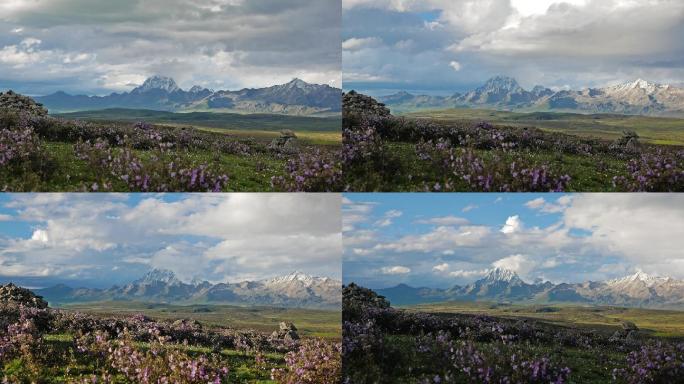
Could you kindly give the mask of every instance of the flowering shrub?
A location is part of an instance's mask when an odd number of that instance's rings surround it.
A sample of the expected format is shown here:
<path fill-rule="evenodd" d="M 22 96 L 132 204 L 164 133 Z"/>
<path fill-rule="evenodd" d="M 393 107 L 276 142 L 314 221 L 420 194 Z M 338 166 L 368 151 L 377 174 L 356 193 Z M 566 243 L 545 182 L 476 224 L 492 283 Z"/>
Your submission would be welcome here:
<path fill-rule="evenodd" d="M 684 191 L 684 151 L 680 151 L 672 154 L 659 150 L 653 153 L 645 153 L 635 159 L 629 160 L 627 167 L 629 176 L 618 176 L 614 177 L 614 185 L 622 190 L 629 191 L 647 192 L 656 191 Z"/>
<path fill-rule="evenodd" d="M 667 344 L 659 342 L 653 345 L 642 346 L 639 350 L 630 352 L 627 358 L 627 367 L 613 370 L 613 379 L 619 383 L 636 384 L 659 384 L 672 383 L 680 381 L 684 372 L 684 344 Z"/>
<path fill-rule="evenodd" d="M 129 332 L 125 330 L 115 339 L 109 340 L 104 332 L 98 332 L 78 337 L 75 341 L 78 352 L 87 353 L 99 360 L 103 360 L 112 371 L 108 374 L 122 374 L 128 379 L 134 382 L 146 384 L 157 383 L 221 383 L 223 379 L 227 377 L 229 371 L 227 367 L 221 366 L 215 357 L 210 358 L 203 356 L 193 358 L 177 349 L 166 346 L 167 338 L 160 336 L 159 332 L 152 331 L 155 340 L 144 350 L 137 346 Z"/>
<path fill-rule="evenodd" d="M 312 191 L 322 191 L 333 192 L 342 190 L 342 172 L 341 167 L 336 155 L 323 153 L 319 149 L 311 153 L 301 153 L 297 159 L 291 159 L 286 163 L 286 176 L 273 176 L 271 180 L 272 186 L 278 190 L 291 192 Z"/>
<path fill-rule="evenodd" d="M 340 382 L 342 368 L 341 357 L 341 350 L 342 348 L 340 343 L 332 343 L 320 340 L 309 340 L 302 344 L 297 351 L 289 352 L 285 358 L 287 369 L 272 369 L 272 379 L 283 384 L 336 384 Z"/>
<path fill-rule="evenodd" d="M 75 144 L 74 149 L 78 158 L 86 161 L 93 167 L 102 171 L 103 177 L 100 183 L 96 182 L 88 186 L 90 190 L 112 189 L 112 182 L 106 175 L 112 175 L 115 180 L 124 182 L 130 191 L 151 192 L 184 191 L 188 192 L 199 191 L 207 191 L 220 192 L 227 184 L 229 176 L 216 174 L 205 164 L 195 167 L 182 158 L 173 156 L 164 150 L 173 145 L 169 143 L 158 143 L 159 148 L 150 158 L 144 161 L 134 154 L 130 148 L 117 149 L 111 148 L 106 141 L 99 139 L 93 144 L 89 142 L 80 142 Z"/>
<path fill-rule="evenodd" d="M 630 136 L 625 144 L 596 139 L 586 138 L 525 127 L 499 127 L 486 122 L 444 122 L 425 119 L 409 119 L 368 114 L 343 119 L 343 159 L 347 190 L 356 191 L 408 190 L 443 191 L 562 191 L 576 189 L 589 190 L 646 191 L 684 191 L 684 166 L 682 151 L 664 146 L 634 144 L 635 140 Z M 413 146 L 414 152 L 406 151 Z"/>

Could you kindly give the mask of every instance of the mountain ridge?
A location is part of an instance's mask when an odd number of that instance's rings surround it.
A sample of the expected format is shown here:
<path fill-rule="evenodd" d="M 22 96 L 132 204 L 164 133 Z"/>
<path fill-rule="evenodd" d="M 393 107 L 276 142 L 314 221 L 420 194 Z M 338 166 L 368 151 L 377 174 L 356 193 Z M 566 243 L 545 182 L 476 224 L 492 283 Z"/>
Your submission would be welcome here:
<path fill-rule="evenodd" d="M 684 309 L 684 280 L 677 280 L 673 278 L 647 275 L 642 271 L 620 278 L 603 281 L 588 281 L 580 283 L 563 283 L 555 284 L 548 282 L 526 283 L 513 271 L 497 268 L 489 271 L 486 276 L 464 286 L 456 285 L 448 289 L 426 288 L 414 288 L 404 284 L 376 290 L 380 294 L 386 297 L 396 305 L 407 305 L 454 300 L 471 301 L 494 301 L 510 303 L 516 302 L 531 303 L 567 303 L 651 308 L 658 309 L 669 308 Z"/>
<path fill-rule="evenodd" d="M 496 76 L 487 80 L 482 86 L 463 94 L 457 93 L 451 96 L 438 96 L 416 95 L 403 91 L 390 95 L 378 97 L 379 101 L 396 110 L 403 111 L 436 108 L 457 108 L 461 107 L 482 108 L 489 108 L 512 111 L 551 111 L 589 113 L 616 113 L 632 115 L 669 116 L 684 116 L 684 89 L 670 84 L 658 84 L 641 79 L 621 84 L 599 88 L 586 88 L 579 90 L 553 90 L 538 84 L 529 91 L 521 87 L 515 79 L 507 76 Z"/>
<path fill-rule="evenodd" d="M 149 109 L 173 112 L 206 111 L 245 113 L 266 113 L 304 116 L 341 113 L 341 104 L 342 90 L 328 85 L 312 84 L 296 78 L 287 83 L 263 88 L 244 88 L 236 91 L 222 90 L 215 91 L 196 85 L 185 91 L 170 77 L 154 76 L 145 80 L 143 84 L 128 92 L 114 93 L 104 96 L 73 95 L 60 91 L 44 96 L 34 97 L 53 113 L 120 108 Z"/>
<path fill-rule="evenodd" d="M 65 304 L 101 301 L 122 300 L 142 301 L 155 303 L 214 304 L 249 305 L 306 308 L 338 308 L 341 302 L 341 281 L 326 277 L 318 277 L 296 271 L 286 275 L 261 280 L 234 282 L 222 282 L 214 284 L 196 277 L 189 283 L 181 281 L 172 271 L 161 269 L 152 269 L 140 278 L 121 286 L 115 286 L 106 289 L 84 288 L 74 288 L 61 284 L 35 291 L 52 303 Z"/>

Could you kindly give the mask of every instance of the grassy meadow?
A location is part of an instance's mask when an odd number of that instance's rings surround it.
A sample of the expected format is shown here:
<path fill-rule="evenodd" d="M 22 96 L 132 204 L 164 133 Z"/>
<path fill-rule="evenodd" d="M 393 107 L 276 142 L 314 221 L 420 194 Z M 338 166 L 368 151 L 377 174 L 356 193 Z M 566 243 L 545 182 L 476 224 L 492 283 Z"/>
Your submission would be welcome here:
<path fill-rule="evenodd" d="M 416 111 L 401 114 L 409 118 L 425 118 L 441 122 L 460 121 L 474 121 L 481 120 L 496 124 L 520 127 L 533 127 L 552 132 L 558 132 L 585 137 L 613 140 L 618 139 L 625 130 L 634 130 L 645 143 L 684 146 L 684 119 L 680 118 L 640 116 L 636 115 L 606 114 L 588 114 L 549 112 L 532 112 L 526 113 L 479 109 L 460 108 L 456 109 Z"/>

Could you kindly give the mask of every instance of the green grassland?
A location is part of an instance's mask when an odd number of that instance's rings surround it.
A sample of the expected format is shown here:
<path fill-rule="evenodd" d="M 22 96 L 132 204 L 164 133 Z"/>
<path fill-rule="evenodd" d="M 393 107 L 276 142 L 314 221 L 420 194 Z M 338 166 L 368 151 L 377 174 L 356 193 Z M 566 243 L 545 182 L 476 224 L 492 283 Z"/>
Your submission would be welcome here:
<path fill-rule="evenodd" d="M 637 325 L 642 333 L 653 336 L 684 339 L 684 311 L 598 306 L 552 305 L 499 304 L 483 302 L 444 302 L 438 303 L 423 304 L 404 307 L 408 311 L 414 312 L 476 314 L 482 314 L 490 316 L 514 319 L 533 319 L 560 326 L 589 328 L 609 332 L 613 332 L 621 327 L 621 322 L 630 321 Z"/>
<path fill-rule="evenodd" d="M 627 161 L 608 157 L 597 163 L 595 158 L 579 155 L 563 154 L 550 151 L 519 151 L 501 154 L 506 159 L 512 159 L 517 155 L 522 155 L 527 159 L 538 164 L 548 164 L 560 173 L 569 174 L 572 178 L 568 188 L 568 192 L 613 191 L 612 182 L 613 177 L 627 174 L 626 167 Z M 364 176 L 364 190 L 394 192 L 403 192 L 420 191 L 424 189 L 416 180 L 431 180 L 435 182 L 442 182 L 445 176 L 429 162 L 420 161 L 416 153 L 414 143 L 400 142 L 389 142 L 385 144 L 387 157 L 383 162 L 390 170 L 383 172 L 370 172 Z M 493 158 L 491 151 L 483 150 L 475 150 L 476 154 L 486 160 Z M 455 191 L 464 192 L 472 191 L 466 183 L 455 184 Z"/>
<path fill-rule="evenodd" d="M 40 383 L 64 383 L 71 382 L 82 375 L 87 377 L 98 368 L 93 360 L 85 356 L 73 354 L 73 335 L 67 334 L 49 334 L 44 337 L 47 349 L 51 352 L 50 356 L 51 364 L 42 367 Z M 267 362 L 260 367 L 255 364 L 255 354 L 253 353 L 225 349 L 220 352 L 221 362 L 230 368 L 228 381 L 232 383 L 252 383 L 257 384 L 276 383 L 270 379 L 270 368 L 281 368 L 285 366 L 283 354 L 275 353 L 263 354 Z M 209 348 L 178 344 L 171 347 L 193 356 L 207 355 L 214 352 Z M 4 367 L 4 374 L 18 374 L 27 368 L 19 360 L 15 360 Z M 130 383 L 123 376 L 113 377 L 113 383 Z M 144 350 L 148 348 L 148 343 L 136 343 L 136 346 Z"/>
<path fill-rule="evenodd" d="M 64 310 L 75 311 L 108 317 L 128 316 L 140 313 L 157 320 L 193 319 L 208 326 L 228 327 L 238 329 L 253 329 L 265 332 L 271 332 L 278 329 L 278 325 L 281 321 L 292 322 L 298 329 L 298 333 L 304 337 L 320 337 L 332 339 L 341 339 L 341 312 L 332 310 L 299 309 L 289 308 L 257 307 L 246 307 L 223 305 L 191 305 L 187 306 L 126 301 L 105 302 L 69 304 L 57 308 Z"/>
<path fill-rule="evenodd" d="M 675 118 L 612 114 L 588 114 L 545 112 L 535 112 L 525 113 L 480 109 L 456 108 L 441 110 L 427 110 L 416 112 L 405 112 L 404 116 L 412 118 L 427 118 L 442 122 L 453 121 L 478 121 L 482 120 L 499 125 L 507 125 L 520 127 L 531 126 L 545 130 L 587 137 L 592 137 L 612 140 L 619 138 L 624 130 L 635 130 L 643 141 L 653 144 L 674 145 L 684 145 L 684 119 Z"/>
<path fill-rule="evenodd" d="M 105 109 L 107 110 L 85 111 L 53 115 L 67 119 L 105 122 L 109 121 L 132 122 L 143 121 L 160 124 L 193 126 L 231 130 L 245 130 L 278 131 L 284 129 L 291 129 L 296 132 L 307 131 L 341 132 L 341 117 L 310 117 L 266 114 L 245 114 L 201 112 L 179 113 L 149 110 L 127 109 Z"/>

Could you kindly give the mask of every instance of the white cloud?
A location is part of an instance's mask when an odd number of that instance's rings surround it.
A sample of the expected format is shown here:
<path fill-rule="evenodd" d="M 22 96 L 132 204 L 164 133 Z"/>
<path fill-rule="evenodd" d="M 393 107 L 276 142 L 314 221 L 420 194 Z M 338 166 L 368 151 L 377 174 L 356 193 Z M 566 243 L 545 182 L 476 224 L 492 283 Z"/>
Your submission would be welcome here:
<path fill-rule="evenodd" d="M 444 272 L 448 271 L 449 267 L 449 264 L 447 263 L 444 263 L 436 265 L 433 267 L 433 271 L 440 272 Z"/>
<path fill-rule="evenodd" d="M 516 254 L 501 259 L 494 262 L 492 264 L 493 267 L 507 269 L 515 272 L 522 276 L 525 276 L 536 267 L 536 261 L 532 259 L 528 256 L 520 254 Z"/>
<path fill-rule="evenodd" d="M 461 69 L 461 64 L 459 62 L 455 61 L 452 61 L 448 64 L 456 71 L 460 71 Z"/>
<path fill-rule="evenodd" d="M 370 37 L 366 38 L 351 38 L 346 40 L 342 42 L 342 49 L 351 51 L 376 47 L 382 44 L 382 40 L 376 37 Z"/>
<path fill-rule="evenodd" d="M 433 217 L 433 218 L 417 220 L 416 223 L 421 224 L 431 224 L 445 226 L 456 226 L 467 225 L 469 222 L 469 220 L 461 217 L 453 216 L 444 216 L 440 217 Z M 465 209 L 464 207 L 464 212 L 468 212 Z"/>
<path fill-rule="evenodd" d="M 568 195 L 564 195 L 556 200 L 556 203 L 549 203 L 542 197 L 537 198 L 527 202 L 525 205 L 526 207 L 531 209 L 538 210 L 545 213 L 556 213 L 563 212 L 572 201 L 572 196 Z"/>
<path fill-rule="evenodd" d="M 210 279 L 228 280 L 241 276 L 271 277 L 297 269 L 310 273 L 339 278 L 341 274 L 342 237 L 340 230 L 340 196 L 334 194 L 200 194 L 171 199 L 151 194 L 132 205 L 127 202 L 131 195 L 30 194 L 13 196 L 6 207 L 16 210 L 13 219 L 37 224 L 30 238 L 0 239 L 0 274 L 5 274 L 5 267 L 14 266 L 24 271 L 49 269 L 51 274 L 80 273 L 71 266 L 78 265 L 83 274 L 93 274 L 105 267 L 109 271 L 115 266 L 120 273 L 135 277 L 141 275 L 140 264 L 173 270 L 186 280 L 198 275 Z"/>
<path fill-rule="evenodd" d="M 506 221 L 505 225 L 501 228 L 500 232 L 504 233 L 505 234 L 512 234 L 517 232 L 521 230 L 522 228 L 522 223 L 520 220 L 518 215 L 513 215 L 515 216 L 510 216 Z"/>
<path fill-rule="evenodd" d="M 449 272 L 449 276 L 451 277 L 462 278 L 470 278 L 483 276 L 487 274 L 489 270 L 485 269 L 482 269 L 484 270 L 458 270 Z"/>
<path fill-rule="evenodd" d="M 479 206 L 474 204 L 470 204 L 466 206 L 462 209 L 462 212 L 468 212 L 475 209 L 479 208 Z"/>
<path fill-rule="evenodd" d="M 407 274 L 411 272 L 411 269 L 407 267 L 403 266 L 392 266 L 390 267 L 384 267 L 381 269 L 381 273 L 388 275 L 403 275 Z"/>

